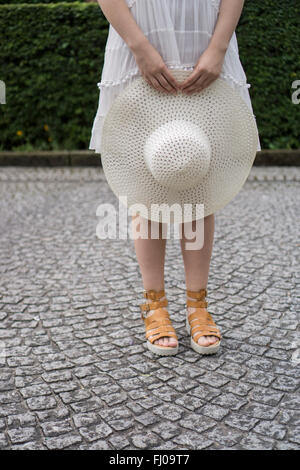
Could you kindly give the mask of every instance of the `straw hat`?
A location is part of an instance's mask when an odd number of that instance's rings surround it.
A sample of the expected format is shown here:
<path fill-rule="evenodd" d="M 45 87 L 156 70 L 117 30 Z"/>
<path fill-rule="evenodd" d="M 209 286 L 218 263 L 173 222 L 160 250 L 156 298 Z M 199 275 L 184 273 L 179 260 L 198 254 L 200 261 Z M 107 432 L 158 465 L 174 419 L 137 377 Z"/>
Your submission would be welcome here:
<path fill-rule="evenodd" d="M 221 209 L 234 198 L 241 189 L 249 174 L 255 158 L 259 139 L 255 118 L 238 92 L 223 79 L 219 78 L 202 91 L 188 95 L 180 91 L 174 95 L 157 91 L 140 76 L 124 88 L 115 99 L 104 120 L 101 144 L 101 156 L 104 173 L 112 190 L 128 208 L 139 203 L 145 211 L 139 211 L 144 217 L 156 221 L 177 223 L 182 221 L 186 222 L 212 214 Z M 182 81 L 192 72 L 184 70 L 171 70 L 178 82 Z M 178 204 L 174 208 L 180 209 L 180 219 L 177 212 L 172 212 L 172 204 Z"/>

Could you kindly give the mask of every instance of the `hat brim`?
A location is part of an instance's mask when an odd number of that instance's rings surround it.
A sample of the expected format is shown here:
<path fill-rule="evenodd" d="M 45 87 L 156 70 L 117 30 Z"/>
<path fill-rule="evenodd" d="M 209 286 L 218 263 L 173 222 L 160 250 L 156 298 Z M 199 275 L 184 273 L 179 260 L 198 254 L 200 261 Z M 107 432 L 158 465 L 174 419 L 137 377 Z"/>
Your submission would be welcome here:
<path fill-rule="evenodd" d="M 127 207 L 140 204 L 148 210 L 142 214 L 149 219 L 162 222 L 167 221 L 160 208 L 162 204 L 170 208 L 174 204 L 178 204 L 182 209 L 183 220 L 186 222 L 207 216 L 221 209 L 233 199 L 241 189 L 249 174 L 255 158 L 259 139 L 255 118 L 238 92 L 228 85 L 224 79 L 218 78 L 211 85 L 200 92 L 189 95 L 180 92 L 175 95 L 157 91 L 145 81 L 143 77 L 139 77 L 126 87 L 114 101 L 104 121 L 102 137 L 101 156 L 104 173 L 113 192 L 126 203 Z M 147 167 L 143 156 L 145 141 L 158 127 L 173 119 L 184 119 L 197 125 L 207 134 L 211 147 L 211 158 L 209 170 L 205 176 L 199 183 L 184 190 L 170 190 L 157 181 Z M 181 70 L 173 70 L 174 75 L 179 81 L 184 79 L 192 72 Z M 203 204 L 203 212 L 198 212 L 196 207 Z M 191 211 L 184 211 L 185 205 L 190 205 Z M 179 221 L 171 217 L 172 222 Z"/>

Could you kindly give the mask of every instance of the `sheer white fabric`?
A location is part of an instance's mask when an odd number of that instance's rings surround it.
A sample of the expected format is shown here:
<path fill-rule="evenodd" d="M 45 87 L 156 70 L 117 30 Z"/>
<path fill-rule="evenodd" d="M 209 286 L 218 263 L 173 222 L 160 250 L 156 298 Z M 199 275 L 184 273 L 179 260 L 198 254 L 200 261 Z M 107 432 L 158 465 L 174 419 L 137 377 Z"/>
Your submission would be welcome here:
<path fill-rule="evenodd" d="M 169 69 L 178 69 L 192 70 L 201 55 L 207 47 L 214 30 L 218 15 L 221 0 L 126 0 L 131 12 L 137 23 L 151 43 L 158 51 Z M 103 121 L 113 101 L 126 85 L 141 75 L 132 52 L 116 30 L 110 24 L 106 46 L 101 81 L 97 84 L 100 90 L 98 108 L 93 124 L 89 148 L 100 153 Z M 234 31 L 225 56 L 223 67 L 220 76 L 239 92 L 253 114 L 249 89 L 251 85 L 247 83 L 247 78 L 240 60 L 237 39 Z M 259 143 L 258 150 L 262 150 Z"/>

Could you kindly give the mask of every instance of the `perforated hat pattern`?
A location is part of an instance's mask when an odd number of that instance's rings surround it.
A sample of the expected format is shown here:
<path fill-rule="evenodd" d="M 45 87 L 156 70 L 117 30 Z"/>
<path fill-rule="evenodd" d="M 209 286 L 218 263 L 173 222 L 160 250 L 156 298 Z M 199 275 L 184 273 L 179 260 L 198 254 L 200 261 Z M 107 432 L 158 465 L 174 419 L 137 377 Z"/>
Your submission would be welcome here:
<path fill-rule="evenodd" d="M 148 218 L 158 221 L 163 221 L 158 210 L 153 210 L 153 205 L 192 204 L 191 220 L 197 219 L 196 204 L 204 204 L 204 217 L 213 213 L 222 208 L 233 199 L 241 189 L 249 174 L 255 158 L 258 144 L 258 133 L 255 118 L 240 95 L 221 78 L 214 81 L 210 86 L 199 92 L 189 95 L 179 92 L 173 95 L 156 90 L 145 81 L 143 77 L 138 77 L 121 92 L 114 101 L 105 119 L 103 127 L 101 155 L 103 169 L 110 187 L 117 196 L 126 196 L 128 206 L 138 203 L 143 204 L 148 208 Z M 183 80 L 192 72 L 183 70 L 171 70 L 179 82 Z"/>

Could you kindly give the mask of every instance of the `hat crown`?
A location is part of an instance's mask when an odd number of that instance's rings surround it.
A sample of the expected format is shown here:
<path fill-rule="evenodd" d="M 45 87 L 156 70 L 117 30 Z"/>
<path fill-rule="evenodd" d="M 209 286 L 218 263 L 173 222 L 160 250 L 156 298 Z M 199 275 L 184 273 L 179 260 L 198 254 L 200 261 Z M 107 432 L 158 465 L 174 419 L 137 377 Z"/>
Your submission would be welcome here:
<path fill-rule="evenodd" d="M 209 169 L 211 157 L 211 149 L 208 137 L 200 127 L 193 123 L 183 120 L 172 120 L 158 127 L 146 140 L 144 147 L 144 156 L 146 165 L 154 178 L 165 187 L 183 190 L 195 186 L 200 180 L 204 178 Z"/>

